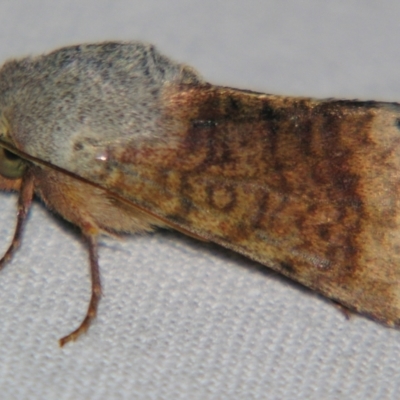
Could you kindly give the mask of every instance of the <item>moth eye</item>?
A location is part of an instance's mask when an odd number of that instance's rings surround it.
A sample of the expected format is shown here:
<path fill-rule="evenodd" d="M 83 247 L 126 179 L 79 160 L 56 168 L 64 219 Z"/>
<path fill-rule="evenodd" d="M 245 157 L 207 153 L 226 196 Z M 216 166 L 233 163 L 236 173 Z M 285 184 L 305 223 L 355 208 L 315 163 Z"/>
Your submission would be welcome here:
<path fill-rule="evenodd" d="M 0 148 L 0 175 L 6 178 L 11 179 L 16 179 L 20 178 L 23 174 L 26 165 L 24 161 L 19 157 L 13 153 L 4 148 Z"/>

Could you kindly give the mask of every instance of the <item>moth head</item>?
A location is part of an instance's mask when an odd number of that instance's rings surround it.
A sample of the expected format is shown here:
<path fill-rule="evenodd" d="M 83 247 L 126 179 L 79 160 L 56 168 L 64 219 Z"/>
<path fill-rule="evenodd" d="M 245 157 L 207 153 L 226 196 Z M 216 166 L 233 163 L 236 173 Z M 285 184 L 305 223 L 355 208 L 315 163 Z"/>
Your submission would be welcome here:
<path fill-rule="evenodd" d="M 26 162 L 17 155 L 5 148 L 0 147 L 0 175 L 8 179 L 17 179 L 21 178 L 25 170 Z M 10 141 L 9 134 L 9 125 L 4 115 L 0 117 L 0 138 L 8 142 Z"/>

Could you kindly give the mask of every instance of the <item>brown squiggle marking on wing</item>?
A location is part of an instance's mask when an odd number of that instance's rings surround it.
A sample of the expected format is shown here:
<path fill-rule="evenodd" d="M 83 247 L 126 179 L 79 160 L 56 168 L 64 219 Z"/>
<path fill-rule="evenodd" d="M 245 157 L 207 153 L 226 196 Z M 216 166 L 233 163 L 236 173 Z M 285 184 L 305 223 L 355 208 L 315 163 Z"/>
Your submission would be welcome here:
<path fill-rule="evenodd" d="M 237 196 L 235 191 L 235 187 L 231 185 L 222 183 L 215 184 L 208 184 L 206 188 L 207 193 L 208 197 L 208 203 L 211 207 L 224 212 L 229 212 L 236 206 L 237 202 Z"/>
<path fill-rule="evenodd" d="M 292 259 L 284 260 L 299 269 L 315 256 L 316 264 L 332 268 L 345 262 L 357 266 L 357 240 L 363 217 L 363 201 L 359 192 L 360 184 L 353 158 L 358 144 L 368 145 L 365 133 L 373 115 L 374 104 L 331 102 L 318 102 L 308 99 L 289 99 L 272 96 L 260 96 L 239 91 L 206 85 L 206 86 L 180 86 L 168 94 L 168 116 L 174 115 L 180 129 L 169 133 L 167 137 L 171 144 L 152 142 L 147 146 L 145 142 L 135 149 L 127 149 L 121 158 L 125 161 L 140 163 L 142 171 L 157 170 L 151 177 L 155 188 L 159 186 L 158 196 L 154 193 L 146 197 L 145 203 L 150 209 L 155 197 L 158 205 L 165 204 L 168 217 L 184 225 L 206 230 L 210 228 L 218 241 L 228 241 L 238 246 L 253 246 L 261 240 L 256 237 L 266 237 L 266 248 L 276 242 L 278 246 L 285 244 L 291 248 Z M 173 178 L 173 185 L 168 181 Z"/>

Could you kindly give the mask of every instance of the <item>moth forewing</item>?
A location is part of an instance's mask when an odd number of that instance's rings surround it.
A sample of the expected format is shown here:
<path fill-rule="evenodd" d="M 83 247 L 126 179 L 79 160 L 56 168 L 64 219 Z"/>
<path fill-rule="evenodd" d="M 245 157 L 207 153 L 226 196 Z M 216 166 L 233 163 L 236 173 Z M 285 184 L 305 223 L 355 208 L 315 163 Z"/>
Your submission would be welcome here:
<path fill-rule="evenodd" d="M 292 278 L 356 311 L 363 313 L 391 326 L 400 325 L 399 209 L 398 190 L 400 105 L 387 103 L 284 97 L 209 85 L 190 68 L 176 63 L 159 54 L 152 46 L 132 42 L 95 44 L 63 48 L 43 56 L 7 62 L 0 71 L 0 112 L 3 117 L 0 132 L 0 142 L 5 149 L 27 161 L 20 170 L 8 159 L 0 167 L 10 179 L 0 181 L 0 188 L 18 190 L 22 181 L 19 204 L 26 214 L 34 190 L 49 207 L 80 228 L 88 243 L 92 278 L 92 298 L 86 317 L 77 330 L 62 340 L 62 345 L 85 331 L 94 317 L 101 291 L 97 259 L 96 238 L 100 233 L 149 231 L 155 226 L 170 227 L 204 240 L 209 240 L 241 253 Z M 19 238 L 22 229 L 17 228 L 15 236 Z M 16 248 L 11 246 L 8 255 Z"/>
<path fill-rule="evenodd" d="M 324 101 L 263 95 L 207 85 L 185 86 L 169 87 L 165 94 L 166 118 L 176 118 L 184 129 L 167 136 L 161 146 L 141 143 L 139 149 L 128 147 L 116 155 L 119 164 L 130 165 L 134 173 L 121 175 L 116 186 L 126 188 L 124 195 L 154 212 L 201 236 L 246 255 L 340 302 L 351 309 L 364 313 L 389 325 L 398 325 L 400 313 L 398 298 L 400 276 L 398 242 L 399 233 L 398 216 L 399 127 L 400 109 L 399 104 L 334 100 Z M 142 187 L 143 181 L 152 183 Z"/>

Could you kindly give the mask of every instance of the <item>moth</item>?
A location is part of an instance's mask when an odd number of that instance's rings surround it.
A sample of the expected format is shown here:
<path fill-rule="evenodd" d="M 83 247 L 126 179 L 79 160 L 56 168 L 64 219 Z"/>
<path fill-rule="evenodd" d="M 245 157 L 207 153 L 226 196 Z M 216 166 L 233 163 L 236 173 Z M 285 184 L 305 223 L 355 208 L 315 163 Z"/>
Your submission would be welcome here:
<path fill-rule="evenodd" d="M 88 247 L 92 287 L 87 313 L 77 329 L 59 341 L 62 346 L 86 331 L 96 314 L 101 292 L 97 245 L 98 237 L 103 234 L 148 232 L 157 227 L 174 229 L 199 239 L 213 242 L 242 254 L 283 274 L 353 310 L 392 327 L 400 326 L 400 105 L 396 103 L 285 97 L 207 84 L 191 67 L 171 61 L 152 46 L 138 42 L 107 42 L 66 47 L 44 55 L 7 61 L 0 70 L 0 189 L 19 192 L 17 224 L 12 242 L 0 263 L 2 267 L 10 259 L 20 243 L 25 221 L 35 194 L 52 210 L 80 228 Z"/>

